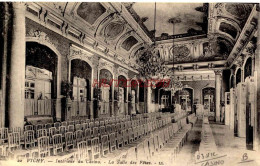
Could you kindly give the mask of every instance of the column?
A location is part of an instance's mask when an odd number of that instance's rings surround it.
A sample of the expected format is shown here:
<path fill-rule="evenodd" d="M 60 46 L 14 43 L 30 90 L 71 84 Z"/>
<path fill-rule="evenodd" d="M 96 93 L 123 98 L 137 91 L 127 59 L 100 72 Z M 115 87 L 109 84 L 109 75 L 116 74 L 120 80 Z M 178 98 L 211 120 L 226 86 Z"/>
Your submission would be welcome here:
<path fill-rule="evenodd" d="M 25 40 L 25 4 L 20 2 L 15 2 L 17 3 L 12 3 L 13 7 L 13 18 L 12 37 L 10 61 L 9 81 L 8 94 L 8 109 L 9 127 L 21 127 L 22 131 L 23 130 L 24 120 L 24 96 L 25 74 L 25 49 L 26 45 Z"/>
<path fill-rule="evenodd" d="M 215 73 L 215 103 L 216 107 L 215 112 L 215 118 L 216 122 L 220 122 L 220 111 L 221 107 L 220 105 L 221 89 L 221 81 L 222 71 L 220 70 L 216 70 Z"/>
<path fill-rule="evenodd" d="M 151 108 L 151 92 L 152 94 L 151 87 L 151 83 L 148 79 L 147 83 L 146 87 L 147 85 L 147 92 L 146 96 L 147 94 L 146 99 L 147 99 L 146 104 L 147 105 L 146 109 L 146 113 L 150 113 L 152 111 Z"/>
<path fill-rule="evenodd" d="M 253 125 L 257 126 L 254 128 L 254 133 L 257 133 L 255 134 L 254 135 L 254 144 L 253 142 L 254 150 L 255 150 L 259 152 L 260 150 L 260 132 L 259 127 L 260 129 L 260 122 L 259 124 L 260 118 L 260 83 L 259 85 L 260 81 L 260 46 L 260 25 L 258 22 L 257 41 L 257 49 L 254 56 L 255 56 L 255 70 L 254 74 L 256 81 L 256 104 L 257 102 L 256 106 L 255 117 L 255 124 Z M 259 9 L 258 12 L 258 18 L 260 18 L 260 14 Z M 260 8 L 259 3 L 258 5 L 258 9 Z"/>
<path fill-rule="evenodd" d="M 9 7 L 8 3 L 3 3 L 4 7 L 4 11 L 1 11 L 4 13 L 2 13 L 4 17 L 3 24 L 3 53 L 2 58 L 0 63 L 2 63 L 2 72 L 1 76 L 2 76 L 0 81 L 1 85 L 0 94 L 0 127 L 4 127 L 6 124 L 6 110 L 5 106 L 6 100 L 6 81 L 7 69 L 7 65 L 8 43 L 8 38 L 10 30 L 9 29 L 10 19 L 11 19 L 9 11 Z"/>
<path fill-rule="evenodd" d="M 137 86 L 136 99 L 135 105 L 136 109 L 136 113 L 138 109 L 138 111 L 140 111 L 139 108 L 139 100 L 140 96 L 138 95 L 140 95 L 140 91 L 139 87 L 140 85 L 138 81 L 137 80 L 138 85 Z"/>

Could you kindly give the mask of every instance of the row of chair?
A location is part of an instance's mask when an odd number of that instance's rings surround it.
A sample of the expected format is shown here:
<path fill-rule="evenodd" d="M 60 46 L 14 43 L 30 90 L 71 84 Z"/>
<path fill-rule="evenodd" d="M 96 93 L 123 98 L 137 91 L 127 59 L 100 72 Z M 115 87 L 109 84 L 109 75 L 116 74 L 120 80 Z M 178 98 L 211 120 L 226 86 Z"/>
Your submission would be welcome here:
<path fill-rule="evenodd" d="M 53 149 L 53 153 L 55 153 L 57 149 L 55 144 L 56 140 L 64 140 L 62 139 L 65 138 L 65 142 L 63 141 L 63 145 L 65 143 L 65 148 L 68 149 L 68 145 L 72 145 L 67 142 L 73 142 L 73 146 L 75 146 L 75 142 L 76 141 L 72 141 L 73 139 L 77 139 L 76 143 L 78 143 L 82 140 L 91 140 L 93 139 L 99 142 L 106 138 L 105 134 L 107 134 L 114 131 L 116 136 L 118 146 L 121 142 L 117 140 L 123 140 L 125 144 L 126 143 L 132 141 L 127 139 L 129 136 L 127 135 L 133 135 L 130 133 L 137 133 L 132 131 L 141 131 L 146 134 L 151 130 L 147 128 L 150 127 L 157 128 L 162 126 L 170 122 L 170 121 L 169 117 L 167 120 L 165 119 L 155 121 L 158 123 L 153 123 L 151 122 L 153 121 L 149 122 L 156 125 L 149 125 L 148 126 L 147 120 L 143 120 L 143 122 L 147 124 L 138 127 L 140 128 L 133 128 L 136 127 L 135 123 L 138 124 L 142 124 L 140 120 L 133 120 L 131 121 L 118 123 L 117 126 L 116 130 L 113 130 L 113 126 L 111 132 L 109 129 L 109 125 L 105 126 L 100 126 L 100 129 L 97 127 L 93 127 L 93 130 L 91 135 L 90 132 L 90 128 L 86 129 L 84 133 L 86 134 L 84 135 L 82 130 L 77 130 L 74 134 L 72 129 L 72 131 L 67 131 L 64 133 L 55 132 L 56 128 L 57 127 L 50 127 L 49 129 L 49 133 L 47 133 L 47 129 L 38 129 L 37 132 L 36 136 L 37 140 L 35 142 L 34 135 L 34 127 L 30 126 L 30 128 L 27 128 L 24 135 L 26 139 L 24 139 L 24 141 L 25 147 L 30 146 L 34 147 L 37 142 L 39 147 L 40 144 L 41 146 L 41 142 L 45 142 L 47 141 L 38 140 L 39 138 L 46 139 L 45 137 L 48 137 L 48 142 L 54 144 Z M 21 137 L 19 132 L 8 133 L 8 137 L 12 140 L 14 139 L 20 141 L 8 141 L 9 151 L 11 150 L 9 149 L 17 148 L 21 143 Z M 89 136 L 92 135 L 91 137 L 86 137 L 82 139 L 78 139 L 82 136 Z M 96 135 L 100 136 L 98 140 L 96 140 Z M 65 127 L 67 126 L 60 126 L 59 128 Z M 99 134 L 97 131 L 101 130 Z M 136 139 L 135 135 L 133 139 Z M 124 130 L 121 132 L 122 128 Z M 74 125 L 70 125 L 68 126 L 72 126 Z M 102 130 L 103 128 L 103 132 L 102 134 Z M 94 131 L 95 129 L 96 131 L 95 133 Z M 131 129 L 128 128 L 131 127 Z M 97 135 L 95 134 L 98 133 Z M 122 135 L 121 137 L 119 136 Z M 70 138 L 72 139 L 67 139 Z"/>

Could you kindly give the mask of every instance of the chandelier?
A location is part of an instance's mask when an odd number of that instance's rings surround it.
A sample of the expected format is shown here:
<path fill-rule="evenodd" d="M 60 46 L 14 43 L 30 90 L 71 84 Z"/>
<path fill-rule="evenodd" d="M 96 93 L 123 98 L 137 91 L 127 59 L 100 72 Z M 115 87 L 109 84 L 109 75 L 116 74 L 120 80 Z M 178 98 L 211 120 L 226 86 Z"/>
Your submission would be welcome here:
<path fill-rule="evenodd" d="M 154 16 L 154 28 L 153 33 L 154 31 L 153 37 L 154 35 L 154 43 L 151 45 L 146 45 L 144 48 L 144 49 L 138 51 L 136 55 L 137 55 L 137 57 L 136 61 L 139 66 L 139 72 L 141 76 L 147 79 L 164 77 L 166 75 L 167 71 L 167 67 L 166 67 L 164 59 L 160 56 L 159 50 L 156 46 L 156 41 L 155 37 L 156 29 L 156 3 L 155 1 Z"/>
<path fill-rule="evenodd" d="M 156 46 L 156 40 L 155 36 L 156 28 L 156 3 L 155 1 L 154 18 L 154 42 L 151 46 L 147 45 L 142 49 L 138 51 L 136 55 L 137 57 L 136 61 L 139 66 L 139 72 L 141 76 L 147 79 L 159 78 L 164 79 L 170 79 L 170 85 L 166 87 L 162 87 L 166 90 L 168 90 L 172 91 L 172 95 L 173 94 L 177 91 L 182 89 L 183 87 L 181 82 L 175 77 L 174 72 L 174 54 L 172 51 L 173 57 L 173 65 L 172 69 L 166 66 L 165 60 L 163 58 L 160 54 L 159 50 Z M 175 19 L 170 19 L 169 22 L 173 24 L 173 33 L 174 31 L 174 24 L 180 22 L 180 20 L 173 18 Z M 174 41 L 173 44 L 174 46 Z"/>

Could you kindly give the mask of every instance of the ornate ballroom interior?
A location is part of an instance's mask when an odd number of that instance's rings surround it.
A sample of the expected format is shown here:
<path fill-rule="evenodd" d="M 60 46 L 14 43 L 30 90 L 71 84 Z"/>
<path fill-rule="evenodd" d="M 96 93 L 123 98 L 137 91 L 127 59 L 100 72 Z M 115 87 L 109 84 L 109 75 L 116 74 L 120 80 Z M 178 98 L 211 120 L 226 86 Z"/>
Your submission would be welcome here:
<path fill-rule="evenodd" d="M 0 60 L 0 162 L 11 160 L 27 162 L 23 159 L 42 159 L 49 161 L 67 163 L 83 159 L 87 163 L 105 163 L 109 160 L 130 162 L 135 161 L 140 164 L 166 165 L 177 164 L 190 165 L 200 163 L 207 165 L 212 163 L 235 165 L 242 161 L 254 165 L 260 162 L 255 156 L 260 153 L 260 87 L 258 83 L 260 78 L 259 33 L 258 35 L 259 4 L 253 3 L 196 3 L 86 2 L 0 2 Z M 206 162 L 202 156 L 207 154 L 215 154 Z"/>

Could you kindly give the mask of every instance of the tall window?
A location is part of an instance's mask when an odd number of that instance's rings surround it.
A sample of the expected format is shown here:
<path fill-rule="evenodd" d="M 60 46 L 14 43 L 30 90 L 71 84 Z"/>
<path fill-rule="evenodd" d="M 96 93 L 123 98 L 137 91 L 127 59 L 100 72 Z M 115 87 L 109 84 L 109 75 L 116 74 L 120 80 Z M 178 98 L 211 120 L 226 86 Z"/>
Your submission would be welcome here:
<path fill-rule="evenodd" d="M 52 73 L 49 71 L 45 69 L 41 69 L 36 67 L 30 66 L 26 66 L 26 71 L 25 90 L 25 98 L 28 99 L 33 99 L 40 100 L 47 99 L 51 99 L 51 87 Z"/>
<path fill-rule="evenodd" d="M 33 80 L 26 80 L 25 83 L 25 98 L 28 99 L 34 99 L 35 87 L 35 81 Z"/>
<path fill-rule="evenodd" d="M 162 95 L 161 100 L 161 104 L 165 106 L 168 106 L 169 100 L 169 96 L 167 95 Z"/>
<path fill-rule="evenodd" d="M 83 102 L 87 100 L 86 95 L 87 97 L 86 93 L 87 95 L 86 81 L 85 79 L 77 77 L 74 77 L 73 80 L 73 97 L 74 101 L 78 101 Z"/>

